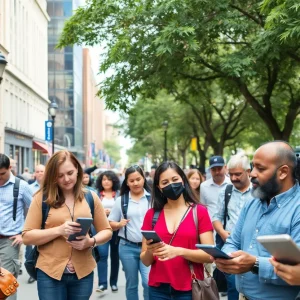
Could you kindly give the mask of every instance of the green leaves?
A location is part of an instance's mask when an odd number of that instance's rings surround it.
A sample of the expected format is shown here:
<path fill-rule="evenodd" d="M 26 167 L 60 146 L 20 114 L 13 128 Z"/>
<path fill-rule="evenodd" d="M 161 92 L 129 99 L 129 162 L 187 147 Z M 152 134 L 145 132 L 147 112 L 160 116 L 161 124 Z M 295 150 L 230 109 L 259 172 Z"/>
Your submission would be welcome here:
<path fill-rule="evenodd" d="M 179 85 L 184 90 L 189 90 L 188 98 L 203 92 L 203 83 L 221 83 L 222 93 L 227 96 L 239 97 L 249 104 L 255 115 L 263 120 L 274 138 L 288 139 L 291 133 L 290 127 L 300 112 L 294 105 L 295 99 L 288 93 L 283 106 L 278 113 L 277 103 L 282 101 L 282 92 L 288 85 L 293 92 L 298 90 L 297 84 L 292 80 L 299 72 L 300 52 L 300 5 L 298 0 L 266 0 L 262 2 L 257 0 L 158 0 L 138 0 L 89 0 L 85 7 L 79 9 L 76 13 L 66 24 L 59 43 L 60 47 L 74 43 L 91 45 L 100 44 L 105 47 L 102 57 L 101 72 L 113 71 L 100 84 L 100 90 L 109 108 L 129 112 L 138 99 L 154 99 L 163 90 L 172 95 Z"/>

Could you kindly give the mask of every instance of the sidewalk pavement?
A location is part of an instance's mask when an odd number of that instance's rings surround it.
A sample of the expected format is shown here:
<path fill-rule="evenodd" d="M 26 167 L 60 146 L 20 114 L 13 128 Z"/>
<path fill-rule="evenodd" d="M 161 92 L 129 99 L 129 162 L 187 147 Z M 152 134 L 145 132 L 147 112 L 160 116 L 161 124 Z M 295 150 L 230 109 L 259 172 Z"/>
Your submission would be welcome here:
<path fill-rule="evenodd" d="M 115 293 L 112 292 L 110 288 L 103 294 L 95 291 L 97 287 L 98 279 L 97 275 L 97 271 L 95 268 L 94 275 L 94 284 L 93 293 L 90 299 L 93 300 L 101 299 L 102 300 L 126 300 L 125 293 L 125 278 L 124 273 L 122 270 L 122 265 L 120 264 L 119 278 L 118 282 L 118 286 L 119 290 Z M 38 300 L 37 287 L 36 282 L 29 284 L 28 285 L 27 281 L 29 277 L 23 265 L 22 269 L 24 273 L 18 277 L 18 281 L 20 285 L 18 289 L 18 295 L 17 300 Z M 139 292 L 139 300 L 143 300 L 142 292 L 141 279 L 140 277 Z M 226 300 L 227 297 L 223 297 L 219 299 Z M 108 273 L 110 275 L 110 269 Z M 107 264 L 110 265 L 110 263 Z"/>

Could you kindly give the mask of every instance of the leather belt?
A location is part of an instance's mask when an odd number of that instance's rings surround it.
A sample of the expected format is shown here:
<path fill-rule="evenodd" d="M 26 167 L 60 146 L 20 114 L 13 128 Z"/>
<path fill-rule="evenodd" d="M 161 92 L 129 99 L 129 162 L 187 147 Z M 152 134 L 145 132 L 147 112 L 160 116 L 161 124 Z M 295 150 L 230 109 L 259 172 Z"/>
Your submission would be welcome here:
<path fill-rule="evenodd" d="M 139 247 L 143 246 L 142 245 L 142 242 L 135 242 L 129 241 L 129 240 L 122 237 L 119 238 L 125 241 L 130 244 L 135 245 Z"/>
<path fill-rule="evenodd" d="M 10 236 L 0 235 L 0 239 L 8 238 L 12 237 Z"/>

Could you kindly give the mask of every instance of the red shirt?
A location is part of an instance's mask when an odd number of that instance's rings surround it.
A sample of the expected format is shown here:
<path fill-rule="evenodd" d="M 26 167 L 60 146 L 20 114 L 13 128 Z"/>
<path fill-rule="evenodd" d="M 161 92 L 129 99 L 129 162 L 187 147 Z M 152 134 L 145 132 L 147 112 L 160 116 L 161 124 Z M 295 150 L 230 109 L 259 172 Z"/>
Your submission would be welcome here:
<path fill-rule="evenodd" d="M 183 291 L 187 291 L 191 290 L 191 275 L 188 263 L 188 261 L 182 257 L 178 257 L 165 261 L 159 261 L 157 257 L 154 257 L 154 261 L 151 266 L 149 277 L 149 286 L 158 286 L 162 283 L 168 283 L 176 290 Z M 188 249 L 197 249 L 194 245 L 198 243 L 196 232 L 196 229 L 192 211 L 191 209 L 184 220 L 180 225 L 171 245 L 175 247 L 180 247 Z M 198 235 L 209 231 L 213 231 L 213 227 L 206 208 L 202 205 L 197 205 L 198 223 Z M 162 240 L 168 245 L 173 235 L 168 231 L 165 219 L 164 210 L 162 210 L 160 214 L 154 229 Z M 152 221 L 154 214 L 154 208 L 147 211 L 144 220 L 142 230 L 152 230 Z M 204 276 L 204 271 L 203 264 L 199 263 L 193 263 L 194 270 L 197 278 L 203 280 Z"/>

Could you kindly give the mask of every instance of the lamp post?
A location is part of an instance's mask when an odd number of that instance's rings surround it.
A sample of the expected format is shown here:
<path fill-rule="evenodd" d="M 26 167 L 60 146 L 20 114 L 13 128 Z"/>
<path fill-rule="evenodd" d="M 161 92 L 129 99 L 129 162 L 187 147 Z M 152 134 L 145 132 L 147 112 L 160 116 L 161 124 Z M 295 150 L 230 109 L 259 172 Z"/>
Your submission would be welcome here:
<path fill-rule="evenodd" d="M 54 131 L 55 124 L 55 120 L 56 114 L 58 107 L 57 102 L 56 104 L 55 100 L 52 100 L 48 108 L 48 112 L 51 117 L 53 122 L 52 123 L 52 155 L 54 154 L 54 150 L 55 130 Z"/>
<path fill-rule="evenodd" d="M 166 119 L 162 124 L 162 126 L 164 130 L 164 161 L 167 161 L 167 136 L 168 122 Z"/>
<path fill-rule="evenodd" d="M 1 51 L 0 54 L 0 83 L 1 85 L 2 77 L 4 73 L 5 67 L 6 69 L 7 62 L 4 56 L 5 55 L 2 55 Z"/>

